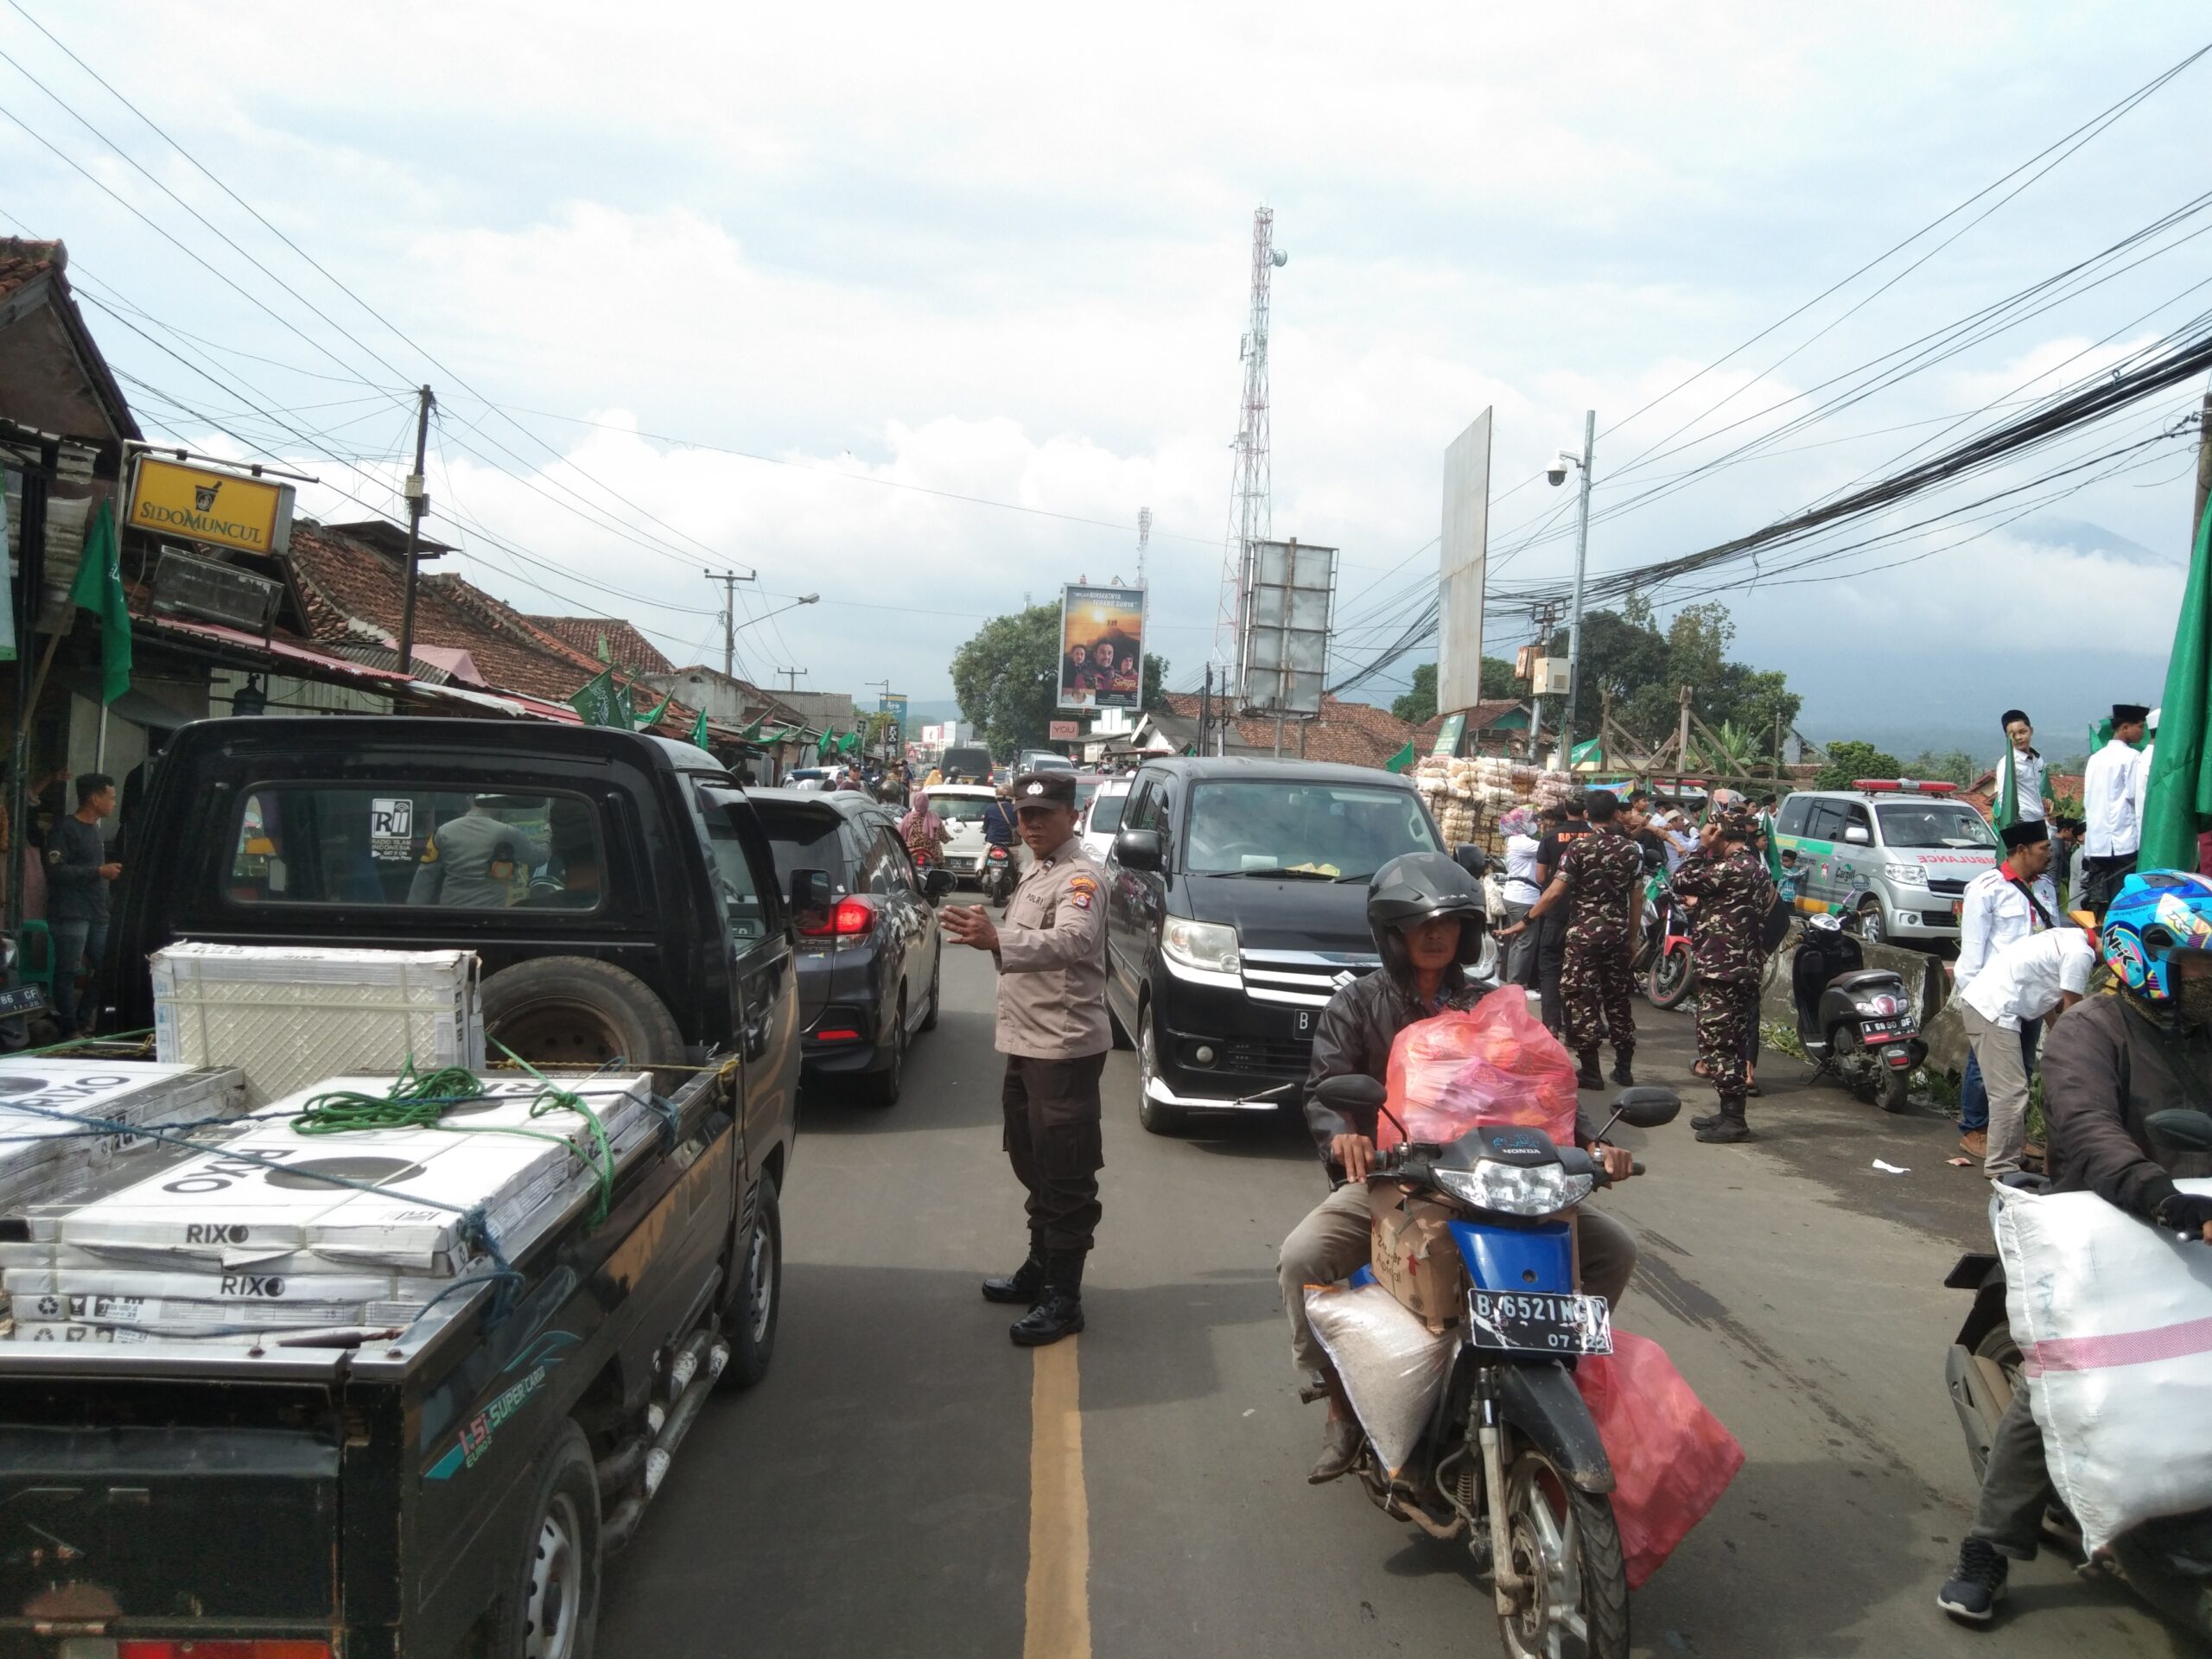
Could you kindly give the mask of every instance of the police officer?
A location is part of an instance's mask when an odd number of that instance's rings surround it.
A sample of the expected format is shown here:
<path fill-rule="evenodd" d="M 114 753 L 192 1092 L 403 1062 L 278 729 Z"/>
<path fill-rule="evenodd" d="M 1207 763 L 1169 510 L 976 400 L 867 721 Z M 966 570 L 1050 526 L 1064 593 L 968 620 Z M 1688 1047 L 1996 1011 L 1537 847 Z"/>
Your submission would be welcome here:
<path fill-rule="evenodd" d="M 1589 1090 L 1605 1086 L 1599 1065 L 1600 1036 L 1609 1036 L 1615 1052 L 1614 1081 L 1631 1085 L 1635 1032 L 1632 1008 L 1634 934 L 1630 923 L 1630 906 L 1643 880 L 1643 849 L 1622 830 L 1617 798 L 1608 791 L 1586 791 L 1582 809 L 1592 832 L 1567 843 L 1546 890 L 1516 928 L 1497 930 L 1503 940 L 1565 906 L 1567 915 L 1560 985 L 1564 1020 L 1563 1040 L 1579 1060 L 1578 1085 Z"/>
<path fill-rule="evenodd" d="M 467 812 L 435 828 L 410 886 L 410 905 L 442 905 L 448 907 L 506 907 L 514 902 L 518 874 L 526 880 L 531 869 L 548 861 L 548 849 L 518 828 L 495 817 L 490 809 L 500 798 L 484 794 L 473 798 Z"/>
<path fill-rule="evenodd" d="M 1713 843 L 1685 858 L 1673 880 L 1675 893 L 1696 902 L 1694 941 L 1699 979 L 1697 1030 L 1700 1061 L 1719 1094 L 1719 1111 L 1692 1120 L 1695 1136 L 1700 1141 L 1728 1143 L 1751 1138 L 1745 1118 L 1746 1059 L 1757 1025 L 1764 930 L 1777 890 L 1756 850 L 1759 832 L 1758 819 L 1745 805 L 1732 805 L 1715 815 Z"/>
<path fill-rule="evenodd" d="M 956 941 L 991 952 L 1000 973 L 996 1046 L 1007 1058 L 1001 1094 L 1005 1148 L 1027 1196 L 1030 1253 L 1013 1275 L 984 1281 L 982 1292 L 988 1301 L 1029 1306 L 1009 1332 L 1017 1345 L 1041 1346 L 1084 1329 L 1080 1283 L 1101 1212 L 1097 1173 L 1103 1164 L 1099 1083 L 1111 1041 L 1105 1004 L 1104 915 L 1100 870 L 1085 855 L 1077 836 L 1077 786 L 1071 773 L 1024 774 L 1012 786 L 1018 830 L 1033 861 L 996 927 L 983 906 L 946 909 L 944 928 Z"/>

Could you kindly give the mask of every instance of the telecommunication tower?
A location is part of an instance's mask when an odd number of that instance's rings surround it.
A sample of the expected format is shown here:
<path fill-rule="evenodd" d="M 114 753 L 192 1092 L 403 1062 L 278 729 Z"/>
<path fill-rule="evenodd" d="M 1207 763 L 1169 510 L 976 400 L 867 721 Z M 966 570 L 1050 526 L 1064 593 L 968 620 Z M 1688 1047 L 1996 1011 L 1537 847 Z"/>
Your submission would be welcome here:
<path fill-rule="evenodd" d="M 1151 509 L 1147 506 L 1141 507 L 1138 518 L 1138 537 L 1136 553 L 1137 584 L 1140 588 L 1145 587 L 1146 578 L 1145 569 L 1153 518 Z"/>
<path fill-rule="evenodd" d="M 1235 442 L 1236 460 L 1215 645 L 1216 659 L 1236 667 L 1231 696 L 1243 695 L 1242 655 L 1251 600 L 1254 546 L 1271 537 L 1271 480 L 1268 363 L 1271 271 L 1287 264 L 1287 253 L 1273 246 L 1273 212 L 1263 204 L 1255 213 L 1251 257 L 1249 316 L 1241 350 L 1244 371 L 1239 429 Z"/>

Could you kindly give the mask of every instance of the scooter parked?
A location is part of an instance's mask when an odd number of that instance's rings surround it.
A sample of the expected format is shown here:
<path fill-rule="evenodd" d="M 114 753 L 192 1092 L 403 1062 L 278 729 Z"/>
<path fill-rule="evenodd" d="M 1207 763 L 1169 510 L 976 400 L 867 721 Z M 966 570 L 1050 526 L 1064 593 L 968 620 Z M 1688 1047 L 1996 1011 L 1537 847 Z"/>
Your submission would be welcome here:
<path fill-rule="evenodd" d="M 1797 1036 L 1820 1075 L 1834 1075 L 1850 1087 L 1868 1090 L 1887 1112 L 1903 1112 L 1906 1109 L 1910 1075 L 1928 1054 L 1902 977 L 1891 969 L 1866 969 L 1860 943 L 1829 913 L 1805 916 L 1791 971 Z"/>
<path fill-rule="evenodd" d="M 1671 1010 L 1687 998 L 1696 982 L 1696 970 L 1688 909 L 1675 894 L 1663 869 L 1653 874 L 1647 881 L 1644 911 L 1644 930 L 1633 969 L 1643 976 L 1647 998 L 1656 1008 Z"/>
<path fill-rule="evenodd" d="M 1018 882 L 1018 875 L 1010 849 L 992 843 L 987 849 L 980 877 L 980 888 L 987 902 L 1003 906 L 1011 896 Z"/>

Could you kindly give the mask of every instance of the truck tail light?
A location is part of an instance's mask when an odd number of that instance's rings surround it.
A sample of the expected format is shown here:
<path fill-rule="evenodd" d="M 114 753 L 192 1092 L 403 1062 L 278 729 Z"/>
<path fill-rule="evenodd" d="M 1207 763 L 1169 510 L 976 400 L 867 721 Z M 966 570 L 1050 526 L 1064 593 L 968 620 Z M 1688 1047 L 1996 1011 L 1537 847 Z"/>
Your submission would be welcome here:
<path fill-rule="evenodd" d="M 831 909 L 820 914 L 820 918 L 801 928 L 802 936 L 812 938 L 849 937 L 868 933 L 874 927 L 876 913 L 873 900 L 862 896 L 848 896 L 838 900 Z"/>
<path fill-rule="evenodd" d="M 276 1639 L 129 1638 L 118 1641 L 113 1649 L 118 1659 L 333 1659 L 329 1643 L 318 1640 Z"/>

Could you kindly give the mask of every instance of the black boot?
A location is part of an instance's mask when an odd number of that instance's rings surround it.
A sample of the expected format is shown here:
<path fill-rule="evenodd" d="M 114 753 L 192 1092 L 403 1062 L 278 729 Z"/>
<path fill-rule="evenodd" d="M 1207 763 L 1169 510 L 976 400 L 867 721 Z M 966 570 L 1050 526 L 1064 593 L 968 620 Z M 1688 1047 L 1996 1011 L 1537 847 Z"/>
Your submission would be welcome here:
<path fill-rule="evenodd" d="M 1690 1125 L 1694 1131 L 1704 1131 L 1722 1122 L 1722 1114 L 1717 1110 L 1696 1116 L 1690 1120 Z"/>
<path fill-rule="evenodd" d="M 1033 1347 L 1048 1344 L 1082 1331 L 1085 1327 L 1080 1294 L 1085 1256 L 1083 1252 L 1052 1251 L 1046 1257 L 1041 1292 L 1031 1311 L 1010 1328 L 1010 1338 L 1018 1345 Z"/>
<path fill-rule="evenodd" d="M 1033 1306 L 1038 1300 L 1045 1281 L 1046 1259 L 1040 1243 L 1033 1236 L 1029 1256 L 1011 1275 L 986 1279 L 981 1285 L 983 1299 L 994 1303 Z"/>
<path fill-rule="evenodd" d="M 1745 1102 L 1743 1096 L 1729 1096 L 1721 1098 L 1718 1113 L 1709 1125 L 1694 1125 L 1694 1138 L 1700 1142 L 1726 1144 L 1744 1141 L 1752 1138 L 1745 1117 Z"/>
<path fill-rule="evenodd" d="M 1578 1058 L 1577 1084 L 1579 1089 L 1602 1090 L 1605 1084 L 1599 1070 L 1598 1051 L 1595 1047 L 1579 1052 Z"/>
<path fill-rule="evenodd" d="M 1634 1087 L 1634 1081 L 1629 1056 L 1617 1052 L 1615 1064 L 1611 1075 L 1614 1083 L 1624 1087 Z"/>

